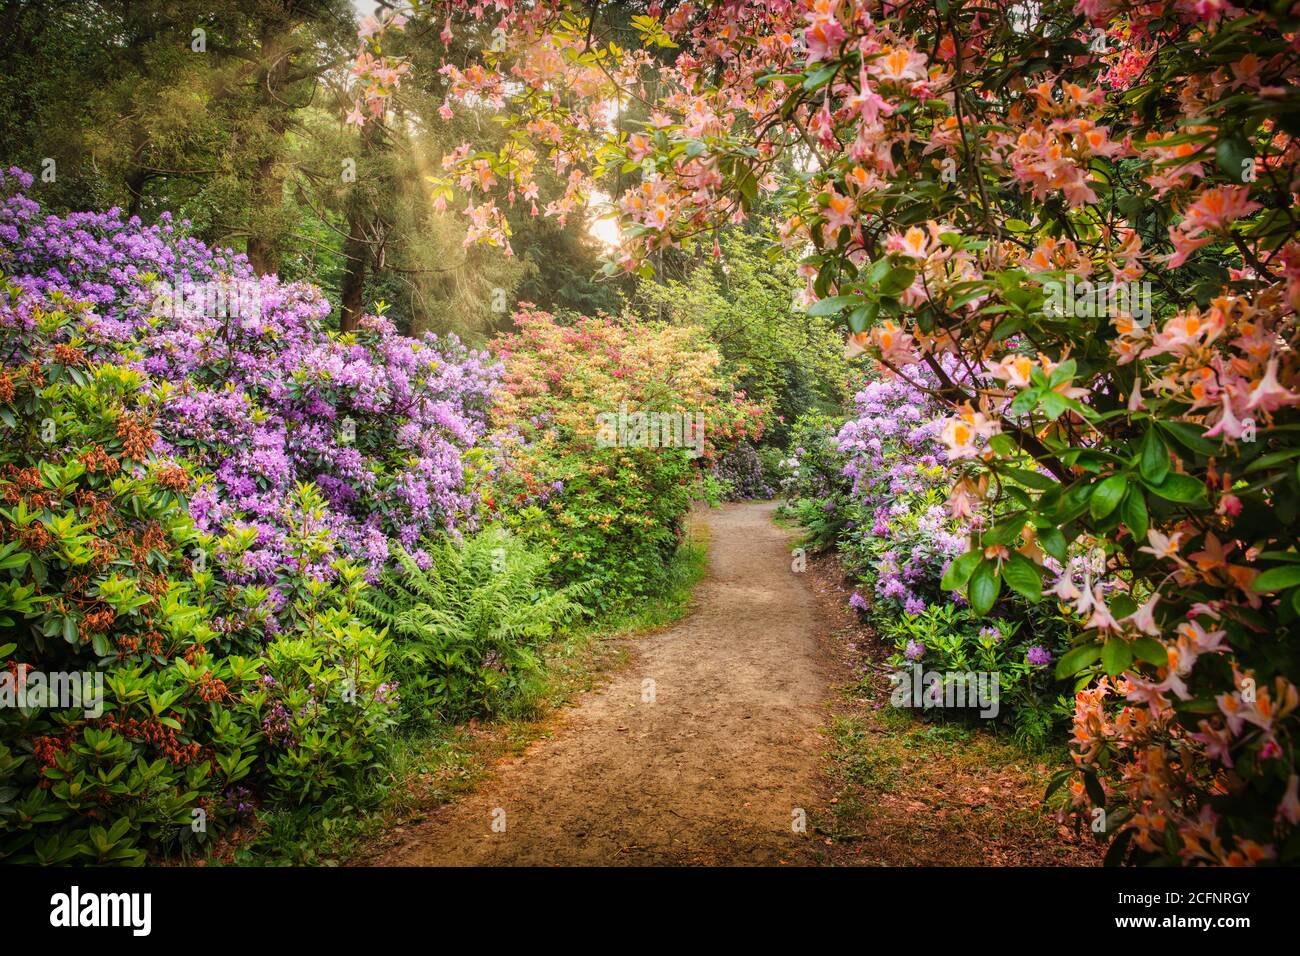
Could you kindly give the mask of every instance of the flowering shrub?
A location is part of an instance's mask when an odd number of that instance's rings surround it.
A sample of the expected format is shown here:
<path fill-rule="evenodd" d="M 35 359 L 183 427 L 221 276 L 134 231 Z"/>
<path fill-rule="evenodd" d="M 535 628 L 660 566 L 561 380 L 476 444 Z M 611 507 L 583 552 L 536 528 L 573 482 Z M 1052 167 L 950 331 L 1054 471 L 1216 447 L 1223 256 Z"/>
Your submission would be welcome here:
<path fill-rule="evenodd" d="M 90 357 L 126 364 L 147 374 L 144 384 L 157 398 L 155 421 L 160 453 L 183 456 L 213 477 L 192 495 L 191 511 L 200 530 L 215 536 L 218 559 L 228 580 L 271 584 L 267 600 L 277 609 L 287 600 L 275 576 L 286 567 L 287 503 L 299 481 L 315 482 L 327 500 L 323 523 L 332 533 L 332 546 L 313 562 L 324 570 L 335 555 L 351 556 L 376 570 L 387 560 L 390 537 L 413 549 L 424 534 L 473 525 L 477 505 L 471 449 L 484 433 L 497 370 L 486 354 L 467 350 L 454 339 L 405 339 L 384 318 L 367 317 L 354 335 L 332 334 L 325 325 L 331 307 L 315 286 L 254 277 L 244 256 L 207 249 L 164 214 L 159 224 L 148 228 L 116 211 L 40 217 L 39 206 L 14 189 L 29 186 L 32 178 L 16 169 L 0 176 L 0 265 L 19 287 L 34 294 L 86 304 L 58 334 L 64 339 L 76 338 Z M 186 287 L 225 286 L 243 293 L 231 300 L 251 309 L 214 308 L 210 300 L 188 309 Z"/>
<path fill-rule="evenodd" d="M 840 316 L 855 350 L 890 370 L 921 362 L 937 377 L 956 508 L 985 507 L 990 518 L 943 583 L 964 590 L 975 613 L 990 612 L 1004 587 L 1036 602 L 1045 591 L 1067 603 L 1087 636 L 1058 666 L 1086 682 L 1076 704 L 1071 800 L 1082 816 L 1103 809 L 1114 861 L 1233 864 L 1296 860 L 1300 799 L 1294 737 L 1300 714 L 1300 661 L 1289 632 L 1300 613 L 1300 475 L 1295 471 L 1300 250 L 1293 217 L 1300 123 L 1293 4 L 1052 0 L 1031 4 L 818 2 L 742 3 L 682 4 L 639 20 L 640 46 L 590 45 L 591 25 L 561 4 L 530 4 L 501 18 L 508 52 L 488 64 L 511 70 L 461 71 L 452 95 L 516 99 L 520 133 L 572 166 L 571 183 L 608 168 L 611 153 L 646 173 L 618 198 L 626 223 L 623 267 L 648 269 L 650 256 L 758 209 L 761 193 L 782 189 L 783 233 L 793 247 L 813 246 L 804 263 L 810 314 Z M 593 113 L 653 70 L 661 95 L 643 131 L 610 130 Z M 492 216 L 490 191 L 524 188 L 532 167 L 511 168 L 514 142 L 485 165 L 496 175 L 464 178 L 480 216 Z M 669 69 L 649 51 L 672 43 L 684 50 Z M 794 152 L 812 174 L 781 177 Z M 1079 584 L 1078 554 L 1102 550 Z M 485 15 L 488 5 L 467 0 L 456 8 Z M 957 360 L 965 376 L 948 375 L 942 356 Z M 555 88 L 583 89 L 585 96 L 562 100 Z"/>
<path fill-rule="evenodd" d="M 1020 619 L 981 616 L 954 604 L 933 604 L 916 613 L 875 613 L 872 617 L 884 636 L 893 642 L 896 651 L 889 661 L 899 677 L 907 681 L 913 668 L 940 675 L 942 679 L 970 683 L 972 673 L 977 681 L 997 675 L 997 713 L 980 715 L 1011 726 L 1016 740 L 1028 750 L 1039 750 L 1059 741 L 1059 729 L 1067 724 L 1073 708 L 1068 684 L 1055 678 L 1051 665 L 1071 632 L 1052 621 L 1025 615 L 1025 608 L 1015 608 Z M 963 716 L 963 712 L 940 707 L 928 712 L 934 716 Z"/>
<path fill-rule="evenodd" d="M 0 370 L 0 655 L 9 692 L 0 713 L 0 857 L 10 862 L 123 864 L 141 862 L 147 849 L 175 848 L 204 838 L 192 828 L 198 812 L 215 828 L 225 814 L 221 794 L 248 774 L 258 747 L 250 708 L 242 701 L 243 690 L 256 676 L 256 663 L 242 657 L 220 657 L 207 650 L 215 635 L 202 584 L 189 576 L 183 550 L 196 534 L 185 512 L 185 495 L 194 482 L 188 467 L 150 453 L 156 439 L 149 423 L 157 408 L 137 370 L 90 363 L 76 345 L 53 345 L 37 333 L 56 327 L 62 318 L 10 284 L 0 291 L 0 347 L 9 360 Z M 84 674 L 99 682 L 93 695 L 34 700 L 20 694 L 38 676 Z"/>
<path fill-rule="evenodd" d="M 749 442 L 742 442 L 719 458 L 714 470 L 715 475 L 726 484 L 725 498 L 732 501 L 771 498 L 775 492 L 769 481 L 768 471 L 759 449 Z"/>
<path fill-rule="evenodd" d="M 375 763 L 392 706 L 374 691 L 382 683 L 386 642 L 351 617 L 365 569 L 336 560 L 326 581 L 313 564 L 331 550 L 324 502 L 311 486 L 299 486 L 286 504 L 285 556 L 297 569 L 277 626 L 264 649 L 248 622 L 267 619 L 265 587 L 218 585 L 213 570 L 192 559 L 204 537 L 188 514 L 188 497 L 197 483 L 192 465 L 170 453 L 155 429 L 166 402 L 139 367 L 90 361 L 82 340 L 68 333 L 85 311 L 54 289 L 39 295 L 10 280 L 0 294 L 0 453 L 0 660 L 7 660 L 6 677 L 20 685 L 43 675 L 89 674 L 101 691 L 94 700 L 8 699 L 0 709 L 0 763 L 9 786 L 0 791 L 0 856 L 14 862 L 137 864 L 149 853 L 195 847 L 251 806 L 242 795 L 251 783 L 274 799 L 291 803 L 317 800 Z M 240 633 L 261 659 L 230 651 Z"/>
<path fill-rule="evenodd" d="M 525 307 L 515 317 L 517 331 L 500 337 L 494 347 L 504 363 L 504 381 L 494 415 L 501 459 L 493 495 L 501 519 L 544 553 L 558 582 L 593 582 L 595 600 L 604 601 L 652 589 L 681 539 L 684 520 L 700 472 L 737 441 L 760 435 L 766 411 L 731 392 L 717 372 L 719 357 L 695 329 L 655 325 L 629 317 L 617 320 L 580 317 L 567 324 L 548 314 Z M 652 442 L 618 434 L 609 418 L 622 412 L 685 416 L 686 421 L 703 429 L 692 438 L 695 447 L 643 447 Z M 602 420 L 613 429 L 602 437 Z"/>
<path fill-rule="evenodd" d="M 846 541 L 849 566 L 862 571 L 872 581 L 878 606 L 887 605 L 916 615 L 931 602 L 950 599 L 938 584 L 951 559 L 966 550 L 971 515 L 949 515 L 941 488 L 946 480 L 943 465 L 947 460 L 937 436 L 941 426 L 938 409 L 922 388 L 901 377 L 866 382 L 855 398 L 856 417 L 848 420 L 838 434 L 838 450 L 848 458 L 843 472 L 851 481 L 852 533 Z M 928 378 L 920 368 L 907 368 L 913 381 L 925 382 Z"/>

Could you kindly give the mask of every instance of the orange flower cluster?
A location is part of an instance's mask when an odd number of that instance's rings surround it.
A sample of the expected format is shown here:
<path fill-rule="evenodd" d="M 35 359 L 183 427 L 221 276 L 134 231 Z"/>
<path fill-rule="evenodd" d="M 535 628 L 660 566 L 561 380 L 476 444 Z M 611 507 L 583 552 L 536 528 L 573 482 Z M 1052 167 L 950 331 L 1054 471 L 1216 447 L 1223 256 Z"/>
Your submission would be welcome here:
<path fill-rule="evenodd" d="M 99 608 L 84 615 L 82 620 L 81 629 L 83 633 L 106 633 L 112 626 L 116 618 L 115 613 L 112 608 Z"/>
<path fill-rule="evenodd" d="M 155 718 L 144 720 L 133 718 L 120 719 L 115 716 L 108 716 L 104 722 L 108 728 L 130 739 L 142 741 L 153 747 L 174 765 L 185 766 L 198 762 L 203 757 L 203 747 L 197 743 L 182 743 L 176 732 Z"/>
<path fill-rule="evenodd" d="M 110 476 L 115 475 L 120 469 L 120 465 L 117 460 L 107 455 L 102 447 L 97 444 L 93 444 L 79 456 L 78 460 L 92 473 L 103 473 Z M 122 427 L 119 421 L 118 432 L 120 438 L 122 434 Z"/>
<path fill-rule="evenodd" d="M 85 363 L 86 357 L 83 351 L 67 344 L 60 343 L 55 345 L 53 351 L 55 361 L 66 366 L 79 366 Z"/>
<path fill-rule="evenodd" d="M 125 456 L 137 460 L 143 460 L 159 438 L 152 428 L 152 419 L 124 414 L 118 418 L 116 427 L 118 439 L 123 442 L 123 452 Z"/>
<path fill-rule="evenodd" d="M 35 738 L 33 742 L 33 754 L 42 767 L 47 769 L 55 766 L 60 756 L 68 751 L 70 744 L 70 732 L 61 737 L 51 736 L 43 736 Z M 43 777 L 38 785 L 44 790 L 52 784 L 50 780 Z"/>
<path fill-rule="evenodd" d="M 157 470 L 154 476 L 157 483 L 162 488 L 173 491 L 183 491 L 189 487 L 190 480 L 184 469 L 178 466 L 168 466 Z"/>

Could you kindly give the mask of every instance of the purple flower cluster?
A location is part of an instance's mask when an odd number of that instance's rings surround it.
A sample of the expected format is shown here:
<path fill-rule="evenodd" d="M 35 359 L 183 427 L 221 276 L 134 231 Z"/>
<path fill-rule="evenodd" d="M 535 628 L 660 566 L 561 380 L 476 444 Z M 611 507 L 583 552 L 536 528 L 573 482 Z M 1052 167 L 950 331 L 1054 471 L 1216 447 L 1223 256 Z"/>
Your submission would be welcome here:
<path fill-rule="evenodd" d="M 761 459 L 756 448 L 748 442 L 741 442 L 734 448 L 722 455 L 715 466 L 715 475 L 728 483 L 727 500 L 769 499 L 775 495 L 775 490 L 769 482 Z"/>
<path fill-rule="evenodd" d="M 338 553 L 377 569 L 387 560 L 391 538 L 413 550 L 423 535 L 474 526 L 478 500 L 467 455 L 483 438 L 500 369 L 487 353 L 467 349 L 454 337 L 404 338 L 384 318 L 367 317 L 353 336 L 329 331 L 330 305 L 319 289 L 307 283 L 284 283 L 274 276 L 256 277 L 243 254 L 210 249 L 187 234 L 188 223 L 164 215 L 151 227 L 116 210 L 41 217 L 39 205 L 19 191 L 31 187 L 31 176 L 12 168 L 0 176 L 0 271 L 27 293 L 24 300 L 85 302 L 77 334 L 95 357 L 129 365 L 146 373 L 158 405 L 156 454 L 188 459 L 213 478 L 192 496 L 192 514 L 200 530 L 219 535 L 237 529 L 253 535 L 256 542 L 241 555 L 237 578 L 269 584 L 292 560 L 285 540 L 294 517 L 287 503 L 297 483 L 315 482 L 329 505 L 319 520 Z M 255 291 L 256 312 L 229 316 L 225 309 L 159 310 L 157 289 L 236 282 Z M 323 568 L 333 556 L 318 556 Z"/>
<path fill-rule="evenodd" d="M 950 518 L 942 500 L 949 478 L 944 469 L 947 457 L 939 437 L 942 428 L 940 408 L 923 389 L 933 383 L 929 369 L 911 365 L 901 370 L 906 377 L 868 382 L 855 396 L 856 416 L 845 423 L 838 433 L 838 450 L 848 458 L 843 472 L 852 482 L 851 494 L 861 515 L 848 548 L 856 560 L 871 572 L 877 597 L 909 614 L 923 613 L 928 601 L 939 597 L 938 582 L 950 561 L 966 550 L 968 528 Z"/>

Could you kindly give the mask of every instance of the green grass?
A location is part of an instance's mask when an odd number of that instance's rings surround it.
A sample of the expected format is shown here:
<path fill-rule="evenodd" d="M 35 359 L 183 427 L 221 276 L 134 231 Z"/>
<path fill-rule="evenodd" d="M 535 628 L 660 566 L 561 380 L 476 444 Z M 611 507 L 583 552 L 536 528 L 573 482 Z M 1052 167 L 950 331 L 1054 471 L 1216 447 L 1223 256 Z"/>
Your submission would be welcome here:
<path fill-rule="evenodd" d="M 686 540 L 665 572 L 661 592 L 561 635 L 547 648 L 544 666 L 499 718 L 479 723 L 447 725 L 394 737 L 386 762 L 352 793 L 339 794 L 321 806 L 259 814 L 255 830 L 239 834 L 219 845 L 207 858 L 208 865 L 339 865 L 364 852 L 366 844 L 394 826 L 419 819 L 422 812 L 474 789 L 499 756 L 521 752 L 549 731 L 546 718 L 577 695 L 596 686 L 602 675 L 622 665 L 628 654 L 613 638 L 631 638 L 669 625 L 687 614 L 694 587 L 703 577 L 707 566 L 707 540 L 702 527 Z"/>

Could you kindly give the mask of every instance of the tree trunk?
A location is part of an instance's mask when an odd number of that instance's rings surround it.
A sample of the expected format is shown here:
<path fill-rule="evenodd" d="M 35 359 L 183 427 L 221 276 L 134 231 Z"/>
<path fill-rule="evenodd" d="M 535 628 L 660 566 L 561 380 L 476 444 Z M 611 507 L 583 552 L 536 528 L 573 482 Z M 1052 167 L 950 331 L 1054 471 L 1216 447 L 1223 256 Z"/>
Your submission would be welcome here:
<path fill-rule="evenodd" d="M 365 193 L 360 182 L 355 180 L 350 186 L 347 208 L 347 238 L 344 244 L 345 270 L 341 285 L 340 332 L 354 331 L 364 311 L 363 295 L 364 285 L 372 260 L 372 246 L 366 236 L 369 210 Z M 356 168 L 358 179 L 363 175 L 372 174 L 365 162 L 373 150 L 378 129 L 376 120 L 370 118 L 362 130 Z"/>
<path fill-rule="evenodd" d="M 247 241 L 247 255 L 253 268 L 258 275 L 278 272 L 278 229 L 271 226 L 283 206 L 283 181 L 277 166 L 284 147 L 284 138 L 288 125 L 290 107 L 283 100 L 290 64 L 288 40 L 289 26 L 286 18 L 268 18 L 261 26 L 259 60 L 262 65 L 256 74 L 256 83 L 261 102 L 260 109 L 266 117 L 266 129 L 255 164 L 254 178 L 250 191 L 250 216 L 253 235 Z"/>

